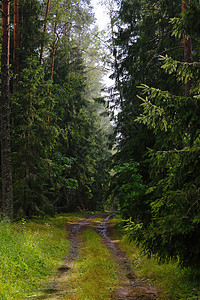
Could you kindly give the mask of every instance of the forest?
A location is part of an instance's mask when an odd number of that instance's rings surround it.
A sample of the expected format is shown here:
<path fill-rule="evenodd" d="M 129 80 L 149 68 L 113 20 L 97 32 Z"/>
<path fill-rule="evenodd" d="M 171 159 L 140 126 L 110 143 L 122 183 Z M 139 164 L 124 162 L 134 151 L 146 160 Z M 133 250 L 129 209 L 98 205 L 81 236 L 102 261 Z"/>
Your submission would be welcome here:
<path fill-rule="evenodd" d="M 105 182 L 107 182 L 108 172 L 106 166 L 106 161 L 109 154 L 106 135 L 110 132 L 109 117 L 100 117 L 104 109 L 99 102 L 101 86 L 102 67 L 100 63 L 103 52 L 100 46 L 100 35 L 94 23 L 94 15 L 89 4 L 84 1 L 44 1 L 30 0 L 11 3 L 10 14 L 10 20 L 6 20 L 9 1 L 4 1 L 2 6 L 3 16 L 2 25 L 5 32 L 8 27 L 4 23 L 10 22 L 10 52 L 4 43 L 9 44 L 6 34 L 2 31 L 2 61 L 2 97 L 8 98 L 8 93 L 4 89 L 8 89 L 7 78 L 3 80 L 3 76 L 9 76 L 10 85 L 9 106 L 2 115 L 10 114 L 10 130 L 6 131 L 8 120 L 2 120 L 2 141 L 5 139 L 5 146 L 2 142 L 2 196 L 4 214 L 11 218 L 44 214 L 52 214 L 63 211 L 70 211 L 80 208 L 95 209 L 104 199 Z"/>
<path fill-rule="evenodd" d="M 147 255 L 156 257 L 161 261 L 177 260 L 182 268 L 191 267 L 197 273 L 200 265 L 200 102 L 200 0 L 109 0 L 104 3 L 110 19 L 108 32 L 100 31 L 95 22 L 95 17 L 90 0 L 1 0 L 2 23 L 1 68 L 1 188 L 0 196 L 1 218 L 13 221 L 40 216 L 54 216 L 60 213 L 69 213 L 79 211 L 115 211 L 122 217 L 121 225 L 129 240 L 135 242 Z M 109 68 L 114 85 L 107 88 L 102 79 Z"/>

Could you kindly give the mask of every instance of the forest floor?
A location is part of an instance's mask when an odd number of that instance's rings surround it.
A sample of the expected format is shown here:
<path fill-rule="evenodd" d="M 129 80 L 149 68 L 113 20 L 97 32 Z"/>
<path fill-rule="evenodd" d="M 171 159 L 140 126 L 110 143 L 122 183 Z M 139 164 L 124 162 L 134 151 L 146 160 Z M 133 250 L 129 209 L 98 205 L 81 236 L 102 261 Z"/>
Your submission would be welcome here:
<path fill-rule="evenodd" d="M 119 242 L 113 227 L 112 215 L 104 214 L 99 214 L 86 217 L 82 219 L 66 224 L 66 229 L 69 233 L 67 238 L 70 240 L 70 248 L 66 258 L 58 269 L 55 277 L 47 285 L 36 299 L 113 299 L 159 299 L 159 289 L 149 284 L 147 279 L 138 278 L 132 268 L 131 263 L 124 250 L 120 249 Z M 104 275 L 101 268 L 103 265 L 106 270 Z M 91 239 L 95 240 L 93 244 L 89 244 Z M 94 265 L 92 270 L 91 264 L 95 264 Z M 92 262 L 92 257 L 95 262 Z M 85 288 L 85 295 L 83 291 Z"/>

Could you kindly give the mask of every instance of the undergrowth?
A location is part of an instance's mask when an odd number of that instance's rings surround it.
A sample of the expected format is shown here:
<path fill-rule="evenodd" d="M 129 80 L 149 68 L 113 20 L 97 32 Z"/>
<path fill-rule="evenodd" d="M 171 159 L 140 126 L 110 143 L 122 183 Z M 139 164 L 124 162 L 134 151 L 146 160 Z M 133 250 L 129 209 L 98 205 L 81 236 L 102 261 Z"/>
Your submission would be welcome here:
<path fill-rule="evenodd" d="M 23 220 L 19 222 L 12 224 L 4 220 L 0 221 L 0 299 L 4 300 L 11 299 L 24 299 L 39 290 L 43 283 L 48 277 L 53 275 L 53 273 L 59 265 L 61 260 L 66 256 L 69 248 L 69 243 L 66 238 L 67 234 L 65 228 L 65 223 L 84 215 L 82 214 L 67 214 L 53 218 L 46 218 L 42 219 L 38 218 L 28 221 Z"/>
<path fill-rule="evenodd" d="M 193 270 L 189 268 L 184 269 L 179 266 L 177 261 L 171 261 L 167 263 L 163 263 L 159 262 L 155 257 L 147 257 L 141 250 L 134 242 L 130 242 L 125 234 L 121 225 L 121 220 L 119 217 L 115 217 L 114 220 L 117 231 L 120 241 L 120 247 L 126 251 L 128 256 L 132 263 L 134 271 L 136 272 L 138 276 L 148 281 L 152 284 L 158 287 L 160 291 L 160 295 L 159 299 L 163 300 L 172 299 L 183 299 L 196 300 L 200 299 L 200 273 L 198 274 Z"/>

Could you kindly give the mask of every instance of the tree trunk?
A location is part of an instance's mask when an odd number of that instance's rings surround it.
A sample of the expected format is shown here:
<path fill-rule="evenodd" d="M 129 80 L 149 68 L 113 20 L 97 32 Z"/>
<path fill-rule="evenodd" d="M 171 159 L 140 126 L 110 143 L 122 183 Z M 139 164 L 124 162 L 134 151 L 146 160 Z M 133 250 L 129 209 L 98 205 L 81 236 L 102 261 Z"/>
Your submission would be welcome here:
<path fill-rule="evenodd" d="M 42 64 L 42 61 L 44 49 L 44 40 L 47 28 L 47 23 L 49 12 L 50 4 L 50 0 L 47 0 L 47 4 L 45 17 L 44 26 L 43 33 L 43 37 L 41 45 L 40 61 L 40 64 Z"/>
<path fill-rule="evenodd" d="M 192 44 L 191 39 L 192 38 L 188 37 L 186 39 L 185 34 L 183 34 L 184 53 L 184 62 L 188 63 L 192 62 Z M 190 95 L 191 84 L 191 80 L 187 80 L 189 81 L 185 84 L 185 97 L 189 97 Z M 190 0 L 184 0 L 186 1 L 182 1 L 182 12 L 186 12 L 187 10 L 187 5 L 189 4 Z"/>
<path fill-rule="evenodd" d="M 52 46 L 52 55 L 51 70 L 51 84 L 53 81 L 53 74 L 54 68 L 55 52 L 55 48 L 57 37 L 57 31 L 58 17 L 58 13 L 56 13 L 56 16 L 54 28 L 54 38 Z"/>
<path fill-rule="evenodd" d="M 2 0 L 2 43 L 1 66 L 1 146 L 2 180 L 2 187 L 3 209 L 3 214 L 11 220 L 13 219 L 13 196 L 12 179 L 11 158 L 10 135 L 10 112 L 9 89 L 9 57 L 10 35 L 10 0 Z"/>
<path fill-rule="evenodd" d="M 50 116 L 51 104 L 51 93 L 53 81 L 54 64 L 55 56 L 55 49 L 57 37 L 57 32 L 58 16 L 58 12 L 56 12 L 56 17 L 54 27 L 54 37 L 52 47 L 52 53 L 51 70 L 51 76 L 50 81 L 51 79 L 49 94 L 49 105 L 47 121 L 49 124 L 50 119 L 49 114 Z"/>
<path fill-rule="evenodd" d="M 19 0 L 14 0 L 14 44 L 13 55 L 14 73 L 14 84 L 13 88 L 14 92 L 16 91 L 18 87 L 19 73 Z"/>

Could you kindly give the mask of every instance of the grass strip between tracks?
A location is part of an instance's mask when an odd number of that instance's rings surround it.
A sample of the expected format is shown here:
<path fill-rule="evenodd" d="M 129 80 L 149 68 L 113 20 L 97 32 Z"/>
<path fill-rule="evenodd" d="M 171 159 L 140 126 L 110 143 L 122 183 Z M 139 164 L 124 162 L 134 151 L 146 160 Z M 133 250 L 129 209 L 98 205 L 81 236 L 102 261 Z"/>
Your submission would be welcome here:
<path fill-rule="evenodd" d="M 113 289 L 117 286 L 118 282 L 117 273 L 117 268 L 112 256 L 106 246 L 102 243 L 102 239 L 100 235 L 95 232 L 92 228 L 87 228 L 83 233 L 83 246 L 80 251 L 80 255 L 78 261 L 73 263 L 74 267 L 69 277 L 68 284 L 69 288 L 66 294 L 65 298 L 68 299 L 84 300 L 89 299 L 93 300 L 98 299 L 110 299 Z"/>

